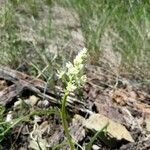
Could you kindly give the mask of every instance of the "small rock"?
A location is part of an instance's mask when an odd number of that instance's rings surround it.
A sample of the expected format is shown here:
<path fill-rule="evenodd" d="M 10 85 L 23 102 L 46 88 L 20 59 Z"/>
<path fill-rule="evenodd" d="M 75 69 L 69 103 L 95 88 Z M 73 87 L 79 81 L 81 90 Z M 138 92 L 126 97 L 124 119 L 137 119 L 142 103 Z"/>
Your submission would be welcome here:
<path fill-rule="evenodd" d="M 15 102 L 13 107 L 14 107 L 15 110 L 18 109 L 22 102 L 20 99 L 19 100 Z"/>
<path fill-rule="evenodd" d="M 119 141 L 123 139 L 129 142 L 134 142 L 134 140 L 131 135 L 129 131 L 126 128 L 126 127 L 117 122 L 114 121 L 101 114 L 92 114 L 89 118 L 85 120 L 84 126 L 88 129 L 98 131 L 102 130 L 102 128 L 106 127 L 107 133 L 108 136 L 115 138 Z"/>
<path fill-rule="evenodd" d="M 38 107 L 43 108 L 48 108 L 50 106 L 50 102 L 47 100 L 40 100 L 37 105 Z"/>
<path fill-rule="evenodd" d="M 36 115 L 34 117 L 34 122 L 37 122 L 35 123 L 41 122 L 41 117 L 40 117 Z"/>
<path fill-rule="evenodd" d="M 92 148 L 94 150 L 100 150 L 100 147 L 96 145 L 93 145 Z"/>
<path fill-rule="evenodd" d="M 50 106 L 50 102 L 48 100 L 44 100 L 43 102 L 43 106 L 46 107 L 46 108 Z"/>
<path fill-rule="evenodd" d="M 29 97 L 30 102 L 31 106 L 33 106 L 38 102 L 39 98 L 33 95 Z"/>
<path fill-rule="evenodd" d="M 33 95 L 28 98 L 30 99 L 26 99 L 25 102 L 27 104 L 33 106 L 38 102 L 39 98 Z"/>
<path fill-rule="evenodd" d="M 39 102 L 38 100 L 37 106 L 41 108 L 42 108 L 42 100 L 40 100 Z"/>
<path fill-rule="evenodd" d="M 9 111 L 6 117 L 6 122 L 8 122 L 12 121 L 13 117 L 13 112 L 11 111 Z"/>

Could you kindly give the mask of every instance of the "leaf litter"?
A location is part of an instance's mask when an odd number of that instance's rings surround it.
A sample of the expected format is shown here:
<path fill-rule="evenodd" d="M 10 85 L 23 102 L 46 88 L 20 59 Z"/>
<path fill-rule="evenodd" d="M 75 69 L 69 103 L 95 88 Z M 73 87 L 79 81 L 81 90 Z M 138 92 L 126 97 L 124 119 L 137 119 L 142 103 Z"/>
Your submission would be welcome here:
<path fill-rule="evenodd" d="M 123 82 L 124 78 L 122 78 L 122 83 L 114 89 L 108 86 L 104 85 L 98 85 L 93 83 L 93 79 L 88 78 L 87 82 L 83 88 L 83 97 L 84 101 L 79 105 L 72 104 L 78 100 L 78 96 L 72 94 L 74 101 L 68 105 L 69 109 L 68 115 L 70 122 L 69 129 L 72 137 L 78 148 L 85 148 L 87 144 L 93 136 L 93 132 L 97 132 L 108 123 L 108 126 L 106 130 L 105 137 L 101 136 L 95 140 L 92 147 L 100 147 L 103 149 L 110 149 L 114 148 L 119 149 L 123 149 L 126 147 L 139 147 L 142 143 L 148 145 L 149 125 L 149 113 L 150 108 L 149 104 L 144 102 L 149 98 L 148 94 L 146 95 L 142 89 L 138 89 L 133 86 L 129 83 Z M 60 116 L 56 114 L 50 115 L 47 112 L 47 115 L 41 115 L 40 113 L 34 115 L 21 123 L 15 126 L 8 135 L 13 139 L 17 137 L 17 138 L 13 144 L 13 148 L 18 149 L 22 147 L 26 147 L 34 149 L 38 149 L 37 147 L 41 146 L 44 149 L 52 148 L 64 142 L 60 149 L 69 149 L 68 145 L 65 143 L 65 139 L 62 126 L 61 125 Z M 41 110 L 47 109 L 46 105 L 39 105 L 39 102 L 45 102 L 49 105 L 48 109 L 51 108 L 59 109 L 59 100 L 55 102 L 50 100 L 45 97 L 43 100 L 38 96 L 39 92 L 37 93 L 35 92 L 33 93 L 29 90 L 27 95 L 23 87 L 23 90 L 14 97 L 10 99 L 8 104 L 0 103 L 5 107 L 9 107 L 9 111 L 5 113 L 7 118 L 11 110 L 13 116 L 12 120 L 20 116 L 27 115 L 34 110 Z M 5 84 L 5 87 L 0 91 L 3 98 L 3 91 L 9 87 L 16 84 L 16 81 L 13 81 L 11 77 L 11 70 L 13 75 L 15 71 L 7 68 L 10 74 L 9 78 L 5 79 L 6 75 L 3 80 L 7 83 L 12 82 L 11 84 Z M 28 75 L 16 71 L 16 75 L 22 80 L 27 81 L 23 77 Z M 40 80 L 34 80 L 34 85 L 31 84 L 30 87 L 35 86 L 37 81 L 40 90 L 42 89 L 39 83 L 42 83 L 44 86 L 44 81 Z M 45 91 L 49 96 L 50 92 L 55 98 L 60 96 L 51 93 L 57 93 Z M 63 94 L 61 88 L 56 87 L 58 92 Z M 111 143 L 112 139 L 115 143 L 112 147 Z M 10 149 L 4 146 L 4 143 L 1 144 L 7 149 Z M 13 91 L 9 91 L 13 95 Z M 10 98 L 11 95 L 6 98 L 4 99 Z M 5 138 L 8 138 L 6 133 Z M 20 128 L 22 124 L 24 127 Z M 28 77 L 28 79 L 33 77 Z M 89 110 L 89 112 L 84 110 Z M 24 142 L 21 141 L 24 139 Z M 5 142 L 4 138 L 3 142 Z M 94 73 L 93 76 L 94 79 Z"/>

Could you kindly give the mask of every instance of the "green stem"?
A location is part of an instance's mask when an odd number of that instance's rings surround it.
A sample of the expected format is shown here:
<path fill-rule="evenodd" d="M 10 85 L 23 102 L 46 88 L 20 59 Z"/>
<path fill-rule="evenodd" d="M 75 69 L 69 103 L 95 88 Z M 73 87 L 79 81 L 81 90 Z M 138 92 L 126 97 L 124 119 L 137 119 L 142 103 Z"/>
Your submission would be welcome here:
<path fill-rule="evenodd" d="M 95 134 L 87 145 L 87 150 L 91 150 L 92 149 L 92 145 L 99 135 L 105 131 L 103 130 L 106 130 L 109 124 L 108 122 L 103 128 L 102 126 L 102 129 Z"/>
<path fill-rule="evenodd" d="M 61 111 L 62 123 L 66 136 L 71 149 L 72 150 L 74 150 L 74 145 L 72 141 L 71 135 L 69 133 L 67 120 L 66 111 L 66 105 L 68 94 L 69 96 L 69 91 L 66 91 L 64 96 L 62 100 L 62 106 Z"/>

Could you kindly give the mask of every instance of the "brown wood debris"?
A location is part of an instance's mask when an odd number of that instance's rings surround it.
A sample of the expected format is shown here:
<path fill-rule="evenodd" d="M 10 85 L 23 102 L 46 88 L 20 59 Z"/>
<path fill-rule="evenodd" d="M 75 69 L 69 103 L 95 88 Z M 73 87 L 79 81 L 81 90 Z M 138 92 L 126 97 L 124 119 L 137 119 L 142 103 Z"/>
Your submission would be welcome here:
<path fill-rule="evenodd" d="M 70 93 L 67 105 L 70 111 L 75 115 L 69 127 L 70 128 L 70 132 L 73 138 L 77 142 L 81 142 L 86 139 L 88 140 L 85 126 L 83 126 L 83 121 L 94 114 L 97 114 L 103 116 L 109 120 L 120 126 L 124 125 L 123 126 L 127 128 L 127 131 L 133 135 L 133 140 L 137 141 L 136 140 L 138 135 L 134 136 L 134 130 L 138 131 L 142 134 L 141 130 L 144 125 L 144 120 L 150 113 L 150 107 L 149 102 L 150 96 L 146 93 L 141 90 L 137 90 L 131 86 L 127 86 L 115 87 L 115 88 L 101 84 L 102 83 L 98 84 L 97 80 L 88 78 L 86 83 L 83 88 L 84 101 L 79 101 L 77 97 L 74 93 Z M 58 86 L 51 87 L 44 81 L 40 79 L 35 78 L 24 73 L 11 69 L 7 67 L 0 66 L 0 105 L 4 106 L 8 106 L 12 105 L 16 102 L 16 98 L 21 97 L 24 91 L 30 91 L 34 95 L 41 99 L 41 101 L 47 100 L 51 106 L 57 105 L 57 106 L 61 104 L 61 99 L 64 93 L 62 88 Z M 62 140 L 64 136 L 63 129 L 54 133 L 50 139 L 54 139 L 48 142 L 50 148 L 51 147 Z M 93 123 L 94 126 L 97 123 Z M 131 141 L 130 139 L 126 141 Z M 147 123 L 149 123 L 146 119 Z"/>
<path fill-rule="evenodd" d="M 4 88 L 0 91 L 0 105 L 6 106 L 6 105 L 10 103 L 14 103 L 14 98 L 21 95 L 24 90 L 28 90 L 34 93 L 38 96 L 43 99 L 47 99 L 52 104 L 60 104 L 60 100 L 63 95 L 63 91 L 60 87 L 56 86 L 52 88 L 54 89 L 52 90 L 48 87 L 49 88 L 45 88 L 48 86 L 47 83 L 42 80 L 38 79 L 37 79 L 26 74 L 9 68 L 7 67 L 0 66 L 0 79 L 11 82 L 13 84 Z M 74 94 L 72 92 L 68 98 L 68 105 L 71 109 L 75 109 L 76 104 L 77 105 L 82 107 L 76 107 L 77 110 L 85 111 L 86 113 L 86 110 L 83 102 L 81 102 L 75 98 Z"/>

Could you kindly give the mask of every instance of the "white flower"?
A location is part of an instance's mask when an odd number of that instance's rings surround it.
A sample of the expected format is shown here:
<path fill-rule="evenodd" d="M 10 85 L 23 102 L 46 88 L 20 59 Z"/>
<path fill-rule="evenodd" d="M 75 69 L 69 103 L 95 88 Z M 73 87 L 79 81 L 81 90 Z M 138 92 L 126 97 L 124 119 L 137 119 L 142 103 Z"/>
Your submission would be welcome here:
<path fill-rule="evenodd" d="M 84 60 L 86 59 L 87 55 L 87 50 L 85 47 L 83 50 L 79 52 L 77 56 L 75 58 L 73 62 L 74 63 L 68 62 L 67 61 L 66 66 L 67 70 L 65 71 L 60 71 L 58 76 L 62 79 L 62 78 L 65 74 L 67 77 L 67 83 L 66 83 L 67 85 L 66 90 L 70 92 L 75 90 L 77 87 L 78 86 L 82 85 L 86 80 L 86 76 L 84 76 L 86 75 L 82 76 L 82 72 L 81 71 L 83 70 L 84 64 Z"/>
<path fill-rule="evenodd" d="M 57 75 L 60 80 L 63 76 L 64 76 L 65 72 L 66 71 L 62 70 L 60 71 L 56 71 L 59 73 Z"/>
<path fill-rule="evenodd" d="M 84 60 L 87 56 L 87 49 L 85 48 L 81 51 L 80 51 L 74 60 L 74 64 L 75 66 L 83 63 Z"/>
<path fill-rule="evenodd" d="M 86 75 L 83 75 L 81 78 L 81 82 L 85 83 L 87 79 Z"/>
<path fill-rule="evenodd" d="M 74 83 L 68 82 L 68 83 L 66 89 L 66 90 L 70 92 L 74 91 L 74 90 L 78 87 L 73 84 Z"/>
<path fill-rule="evenodd" d="M 67 62 L 66 65 L 67 68 L 70 69 L 74 67 L 72 63 L 71 62 Z"/>
<path fill-rule="evenodd" d="M 77 75 L 79 73 L 79 69 L 75 66 L 72 66 L 74 65 L 70 62 L 69 62 L 65 64 L 67 65 L 66 66 L 68 70 L 66 73 L 68 76 Z"/>
<path fill-rule="evenodd" d="M 79 64 L 77 67 L 80 72 L 83 68 L 85 66 L 83 64 Z"/>

